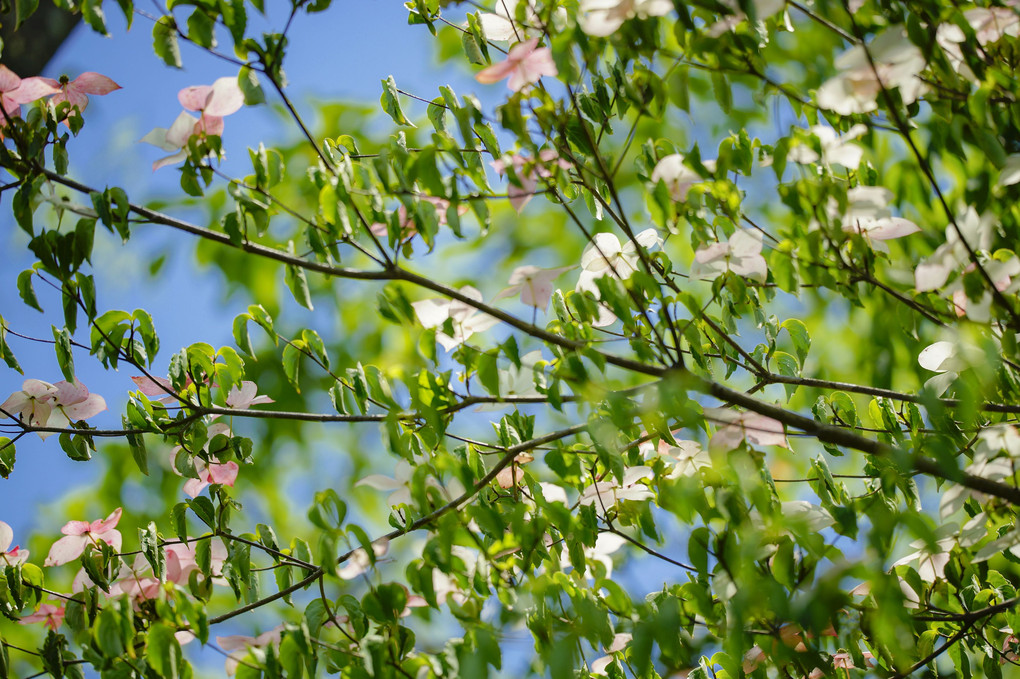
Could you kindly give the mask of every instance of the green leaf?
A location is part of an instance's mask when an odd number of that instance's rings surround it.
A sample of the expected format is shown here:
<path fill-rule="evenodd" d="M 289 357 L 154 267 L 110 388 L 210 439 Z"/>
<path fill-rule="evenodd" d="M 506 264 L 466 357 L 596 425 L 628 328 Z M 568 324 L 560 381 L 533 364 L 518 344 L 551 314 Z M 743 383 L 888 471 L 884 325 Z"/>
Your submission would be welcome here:
<path fill-rule="evenodd" d="M 383 93 L 380 100 L 382 106 L 385 112 L 399 125 L 415 128 L 416 126 L 407 119 L 401 108 L 399 100 L 399 94 L 393 77 L 390 76 L 386 79 L 381 81 L 383 88 Z"/>
<path fill-rule="evenodd" d="M 285 280 L 288 287 L 291 291 L 295 300 L 300 304 L 309 310 L 313 309 L 308 283 L 305 274 L 304 269 L 297 266 L 288 264 L 286 267 Z"/>
<path fill-rule="evenodd" d="M 65 379 L 69 382 L 74 383 L 75 379 L 75 374 L 70 335 L 66 328 L 58 328 L 52 325 L 52 331 L 55 342 L 54 345 L 58 364 Z"/>
<path fill-rule="evenodd" d="M 43 311 L 36 297 L 33 286 L 32 278 L 36 273 L 34 269 L 27 269 L 19 274 L 17 280 L 17 286 L 20 297 L 27 305 L 41 312 Z"/>
<path fill-rule="evenodd" d="M 794 343 L 794 348 L 801 366 L 803 366 L 809 351 L 811 340 L 806 325 L 799 319 L 792 318 L 784 321 L 779 327 L 786 329 Z"/>
<path fill-rule="evenodd" d="M 161 677 L 165 679 L 177 679 L 182 656 L 180 646 L 174 635 L 174 629 L 158 621 L 150 627 L 146 637 L 145 657 L 150 667 Z"/>
<path fill-rule="evenodd" d="M 182 68 L 176 24 L 172 17 L 166 15 L 159 18 L 153 26 L 153 42 L 155 54 L 162 59 L 168 65 L 177 68 Z"/>
<path fill-rule="evenodd" d="M 205 10 L 198 8 L 192 12 L 187 21 L 188 31 L 188 38 L 200 47 L 210 48 L 216 46 L 215 33 L 215 22 Z"/>

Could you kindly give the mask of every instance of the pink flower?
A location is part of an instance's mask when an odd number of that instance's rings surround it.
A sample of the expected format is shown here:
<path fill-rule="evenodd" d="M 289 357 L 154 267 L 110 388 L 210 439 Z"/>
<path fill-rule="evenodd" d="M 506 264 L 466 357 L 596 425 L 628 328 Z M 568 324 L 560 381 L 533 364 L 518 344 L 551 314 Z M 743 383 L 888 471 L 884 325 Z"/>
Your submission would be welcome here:
<path fill-rule="evenodd" d="M 224 128 L 223 117 L 239 110 L 244 102 L 244 97 L 234 78 L 225 77 L 217 80 L 210 86 L 191 86 L 180 91 L 178 95 L 179 102 L 187 110 L 199 112 L 201 116 L 197 118 L 185 112 L 181 113 L 169 129 L 163 128 L 155 128 L 143 137 L 140 141 L 159 147 L 166 151 L 177 151 L 174 154 L 154 162 L 153 170 L 185 160 L 187 156 L 186 148 L 192 136 L 212 135 L 221 136 Z"/>
<path fill-rule="evenodd" d="M 515 92 L 521 90 L 525 85 L 536 83 L 543 75 L 556 76 L 558 72 L 551 55 L 549 48 L 537 48 L 539 39 L 535 38 L 518 44 L 511 48 L 505 61 L 489 66 L 476 74 L 476 81 L 485 84 L 491 84 L 509 77 L 508 87 Z"/>
<path fill-rule="evenodd" d="M 258 386 L 252 381 L 242 381 L 240 387 L 233 386 L 225 399 L 226 405 L 231 408 L 246 409 L 253 405 L 273 403 L 273 399 L 264 395 L 257 395 Z"/>
<path fill-rule="evenodd" d="M 121 533 L 115 529 L 123 510 L 118 508 L 105 519 L 91 522 L 79 521 L 70 521 L 60 531 L 66 536 L 61 538 L 52 546 L 44 564 L 48 567 L 61 565 L 77 559 L 84 551 L 88 544 L 98 545 L 100 541 L 105 542 L 110 545 L 116 550 L 120 549 L 122 541 Z"/>
<path fill-rule="evenodd" d="M 42 604 L 36 612 L 24 617 L 20 621 L 21 624 L 26 624 L 38 622 L 42 622 L 52 630 L 56 631 L 63 622 L 65 611 L 64 607 L 51 604 Z"/>
<path fill-rule="evenodd" d="M 165 403 L 169 403 L 175 400 L 173 387 L 169 379 L 160 377 L 151 378 L 144 376 L 132 376 L 131 379 L 136 385 L 141 393 L 153 400 Z M 190 385 L 191 381 L 189 376 L 188 382 Z"/>
<path fill-rule="evenodd" d="M 550 301 L 553 288 L 553 280 L 572 267 L 564 267 L 545 269 L 530 265 L 514 268 L 509 281 L 509 287 L 498 293 L 493 300 L 520 295 L 521 302 L 527 305 L 546 310 Z"/>
<path fill-rule="evenodd" d="M 29 426 L 60 429 L 68 427 L 71 421 L 85 420 L 107 409 L 105 401 L 101 396 L 89 393 L 88 389 L 76 379 L 74 384 L 64 381 L 52 384 L 35 379 L 28 379 L 23 382 L 22 391 L 13 393 L 0 407 L 4 411 L 11 417 L 16 413 L 20 415 L 23 422 Z M 54 432 L 40 431 L 40 438 L 45 439 Z"/>
<path fill-rule="evenodd" d="M 239 469 L 238 463 L 232 461 L 225 463 L 211 463 L 207 465 L 197 458 L 194 463 L 199 477 L 190 479 L 185 483 L 183 489 L 185 493 L 194 498 L 204 489 L 211 484 L 225 485 L 233 487 L 235 483 Z"/>
<path fill-rule="evenodd" d="M 72 107 L 77 107 L 79 112 L 83 112 L 88 104 L 88 94 L 99 95 L 104 95 L 122 88 L 118 84 L 108 77 L 94 72 L 84 72 L 72 81 L 68 80 L 67 76 L 62 76 L 59 81 L 51 78 L 27 78 L 22 81 L 22 88 L 45 86 L 57 92 L 49 101 L 55 106 L 64 101 L 68 101 L 72 108 L 70 115 L 75 115 Z"/>
<path fill-rule="evenodd" d="M 18 565 L 26 562 L 29 556 L 28 550 L 22 550 L 17 546 L 9 550 L 8 549 L 13 541 L 13 531 L 7 523 L 0 521 L 0 566 L 5 565 Z"/>
<path fill-rule="evenodd" d="M 22 79 L 5 66 L 0 65 L 0 107 L 4 118 L 20 116 L 20 105 L 30 103 L 44 97 L 58 93 L 59 89 L 52 87 L 39 78 L 32 78 Z"/>

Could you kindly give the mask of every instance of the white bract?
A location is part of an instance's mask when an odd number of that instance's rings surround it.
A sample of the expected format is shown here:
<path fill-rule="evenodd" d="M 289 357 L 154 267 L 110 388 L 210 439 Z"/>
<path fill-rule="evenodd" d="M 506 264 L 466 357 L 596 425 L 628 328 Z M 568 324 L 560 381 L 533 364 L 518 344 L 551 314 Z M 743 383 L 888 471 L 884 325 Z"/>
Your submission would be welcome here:
<path fill-rule="evenodd" d="M 599 299 L 600 293 L 595 281 L 607 275 L 626 280 L 638 269 L 640 258 L 638 247 L 647 248 L 663 244 L 655 229 L 649 228 L 637 234 L 634 239 L 622 244 L 616 236 L 610 233 L 597 233 L 583 252 L 581 260 L 582 271 L 575 287 L 576 292 L 589 291 Z M 603 327 L 614 323 L 617 317 L 605 307 L 600 307 L 600 318 L 593 322 L 594 327 Z"/>
<path fill-rule="evenodd" d="M 665 183 L 673 200 L 677 202 L 683 202 L 692 186 L 705 180 L 699 173 L 684 163 L 684 155 L 674 153 L 666 156 L 659 160 L 652 172 L 650 179 L 655 185 L 660 181 Z M 703 162 L 704 167 L 711 172 L 715 172 L 716 162 L 710 160 Z"/>
<path fill-rule="evenodd" d="M 728 272 L 762 283 L 767 279 L 767 264 L 762 254 L 762 236 L 758 231 L 738 230 L 725 242 L 719 242 L 699 249 L 695 254 L 695 258 L 691 270 L 691 277 L 706 280 L 712 280 Z"/>
<path fill-rule="evenodd" d="M 888 204 L 893 197 L 892 192 L 884 187 L 870 186 L 858 186 L 847 190 L 848 205 L 842 219 L 842 228 L 843 232 L 861 234 L 875 250 L 889 251 L 883 241 L 899 238 L 920 231 L 920 227 L 905 218 L 893 216 Z"/>
<path fill-rule="evenodd" d="M 843 115 L 866 113 L 877 110 L 877 102 L 883 88 L 889 90 L 897 88 L 904 104 L 912 104 L 926 91 L 926 86 L 919 76 L 926 66 L 925 59 L 919 48 L 911 43 L 904 28 L 890 29 L 878 36 L 865 48 L 859 45 L 851 48 L 836 59 L 835 64 L 841 73 L 822 84 L 817 93 L 817 102 L 819 106 Z"/>
<path fill-rule="evenodd" d="M 653 498 L 655 494 L 639 480 L 653 476 L 653 470 L 647 466 L 629 467 L 625 472 L 622 481 L 613 480 L 597 482 L 589 486 L 583 491 L 579 500 L 579 505 L 594 505 L 597 509 L 609 511 L 617 502 L 626 500 L 641 501 Z"/>
<path fill-rule="evenodd" d="M 578 22 L 584 32 L 590 35 L 601 37 L 609 36 L 621 27 L 626 20 L 636 17 L 643 18 L 667 15 L 673 8 L 672 0 L 581 0 L 579 9 Z"/>
<path fill-rule="evenodd" d="M 862 124 L 856 124 L 840 136 L 832 127 L 821 125 L 816 125 L 809 128 L 810 133 L 817 138 L 821 150 L 821 154 L 803 143 L 792 147 L 787 154 L 787 160 L 801 164 L 819 163 L 824 166 L 839 165 L 849 169 L 858 169 L 863 156 L 863 149 L 852 141 L 867 133 L 867 127 Z"/>
<path fill-rule="evenodd" d="M 932 291 L 942 288 L 952 271 L 968 266 L 971 262 L 967 244 L 975 252 L 987 251 L 991 246 L 995 230 L 994 215 L 988 214 L 979 216 L 971 206 L 955 220 L 959 231 L 951 223 L 946 229 L 946 242 L 939 246 L 933 254 L 915 268 L 915 287 L 918 292 Z M 966 241 L 966 246 L 960 239 L 961 234 Z"/>
<path fill-rule="evenodd" d="M 423 328 L 442 328 L 448 319 L 452 322 L 453 334 L 449 336 L 441 330 L 436 333 L 436 340 L 448 351 L 463 343 L 474 333 L 486 330 L 497 324 L 498 319 L 478 311 L 474 306 L 458 300 L 443 298 L 433 298 L 411 303 Z M 464 286 L 459 291 L 467 298 L 481 302 L 483 297 L 480 291 L 471 286 Z"/>

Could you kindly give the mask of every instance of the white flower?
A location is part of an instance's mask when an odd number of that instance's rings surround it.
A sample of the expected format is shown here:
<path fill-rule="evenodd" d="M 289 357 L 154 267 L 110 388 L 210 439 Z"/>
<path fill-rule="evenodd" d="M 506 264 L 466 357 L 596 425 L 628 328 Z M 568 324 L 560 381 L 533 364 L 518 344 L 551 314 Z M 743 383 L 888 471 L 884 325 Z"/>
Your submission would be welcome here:
<path fill-rule="evenodd" d="M 948 341 L 940 341 L 932 344 L 922 350 L 918 357 L 918 363 L 924 369 L 939 373 L 925 382 L 924 387 L 932 391 L 939 396 L 945 393 L 959 375 L 959 372 L 969 366 L 962 356 L 958 355 L 958 347 L 955 343 Z"/>
<path fill-rule="evenodd" d="M 368 570 L 372 565 L 375 560 L 387 553 L 389 540 L 382 538 L 372 543 L 372 549 L 375 558 L 370 558 L 367 552 L 364 548 L 358 548 L 353 551 L 343 566 L 338 569 L 337 573 L 340 578 L 346 580 L 350 580 L 359 576 Z"/>
<path fill-rule="evenodd" d="M 220 648 L 228 654 L 224 669 L 228 675 L 234 675 L 241 661 L 247 656 L 249 649 L 271 646 L 277 647 L 282 640 L 283 624 L 255 637 L 236 635 L 216 637 L 216 641 Z"/>
<path fill-rule="evenodd" d="M 916 550 L 892 564 L 893 568 L 904 565 L 916 560 L 916 570 L 921 579 L 929 583 L 945 577 L 944 571 L 950 557 L 950 551 L 956 543 L 956 533 L 959 527 L 955 524 L 949 524 L 940 528 L 938 532 L 941 537 L 934 544 L 934 550 L 930 550 L 926 541 L 921 540 L 911 543 L 910 547 Z"/>
<path fill-rule="evenodd" d="M 899 88 L 900 96 L 904 104 L 910 104 L 917 100 L 926 89 L 924 82 L 918 77 L 927 64 L 920 50 L 910 42 L 905 30 L 901 28 L 890 28 L 874 39 L 866 52 L 863 46 L 855 46 L 837 58 L 835 64 L 841 73 L 825 82 L 818 90 L 816 98 L 819 106 L 843 115 L 866 113 L 876 110 L 881 90 Z"/>
<path fill-rule="evenodd" d="M 612 276 L 622 279 L 628 278 L 637 270 L 640 257 L 637 249 L 639 246 L 647 249 L 662 243 L 655 229 L 649 228 L 635 235 L 635 239 L 622 245 L 615 235 L 608 233 L 598 233 L 584 250 L 581 260 L 582 271 L 575 287 L 576 292 L 590 291 L 598 298 L 600 293 L 595 281 L 603 276 Z M 600 327 L 612 324 L 617 318 L 607 309 L 601 306 L 601 316 L 593 325 Z"/>
<path fill-rule="evenodd" d="M 598 535 L 594 546 L 583 550 L 586 561 L 596 561 L 604 565 L 606 572 L 605 577 L 609 577 L 613 570 L 613 563 L 611 555 L 620 549 L 628 541 L 623 537 L 615 533 L 603 532 Z M 561 556 L 561 568 L 567 568 L 572 566 L 568 553 L 565 549 Z M 586 572 L 591 578 L 591 569 Z"/>
<path fill-rule="evenodd" d="M 393 478 L 377 474 L 367 476 L 354 483 L 355 487 L 360 486 L 367 486 L 377 490 L 392 491 L 388 499 L 389 506 L 411 505 L 410 482 L 413 476 L 414 469 L 408 460 L 402 459 L 397 463 Z"/>
<path fill-rule="evenodd" d="M 632 640 L 632 635 L 627 633 L 621 633 L 615 635 L 610 645 L 604 649 L 608 654 L 593 661 L 590 666 L 590 671 L 592 674 L 607 675 L 605 669 L 613 660 L 613 654 L 622 652 Z"/>
<path fill-rule="evenodd" d="M 486 330 L 497 324 L 498 319 L 480 312 L 474 307 L 461 301 L 442 298 L 434 298 L 411 303 L 423 327 L 428 328 L 442 327 L 449 318 L 453 326 L 453 335 L 448 335 L 441 331 L 436 334 L 437 341 L 448 351 L 465 342 L 472 334 Z M 459 291 L 467 297 L 480 302 L 483 298 L 481 293 L 472 286 L 464 286 Z"/>
<path fill-rule="evenodd" d="M 553 280 L 572 267 L 564 267 L 545 269 L 530 265 L 514 268 L 509 281 L 509 287 L 497 294 L 494 300 L 519 295 L 523 304 L 547 310 L 553 289 Z"/>
<path fill-rule="evenodd" d="M 858 186 L 848 190 L 847 195 L 848 203 L 846 212 L 842 219 L 842 228 L 843 232 L 860 234 L 877 250 L 888 250 L 882 241 L 898 238 L 921 231 L 920 227 L 905 218 L 893 217 L 888 205 L 893 196 L 892 192 L 884 187 L 868 186 Z"/>
<path fill-rule="evenodd" d="M 599 509 L 610 510 L 617 502 L 626 500 L 641 501 L 653 498 L 655 494 L 643 483 L 638 480 L 652 476 L 653 470 L 647 466 L 629 467 L 625 472 L 622 481 L 613 480 L 597 482 L 589 486 L 583 491 L 579 500 L 580 505 L 594 505 Z"/>
<path fill-rule="evenodd" d="M 787 154 L 787 160 L 802 164 L 809 164 L 819 162 L 824 166 L 839 165 L 849 169 L 857 169 L 862 159 L 863 149 L 852 141 L 867 133 L 867 127 L 862 124 L 856 124 L 845 133 L 840 135 L 831 127 L 823 125 L 815 125 L 810 128 L 810 132 L 818 139 L 821 150 L 821 155 L 809 147 L 803 144 L 792 147 Z"/>
<path fill-rule="evenodd" d="M 633 17 L 643 18 L 667 15 L 673 8 L 672 0 L 580 0 L 578 22 L 584 32 L 590 35 L 601 37 L 610 35 L 620 28 L 625 21 Z"/>
<path fill-rule="evenodd" d="M 495 0 L 494 12 L 481 12 L 477 15 L 485 36 L 488 40 L 497 41 L 522 41 L 540 34 L 543 26 L 543 20 L 535 8 L 535 0 L 526 0 L 525 19 L 524 23 L 519 23 L 516 19 L 518 6 L 522 4 L 522 0 Z M 554 11 L 553 23 L 558 24 L 566 17 L 566 9 L 558 8 Z"/>
<path fill-rule="evenodd" d="M 767 277 L 767 263 L 761 254 L 762 246 L 762 236 L 758 231 L 740 229 L 736 231 L 727 242 L 721 242 L 699 249 L 695 254 L 695 258 L 691 271 L 691 277 L 706 280 L 714 279 L 727 272 L 731 272 L 763 284 Z"/>
<path fill-rule="evenodd" d="M 691 186 L 705 180 L 695 170 L 684 164 L 684 155 L 673 153 L 660 159 L 653 170 L 650 178 L 653 184 L 663 181 L 666 185 L 673 200 L 677 202 L 684 201 Z M 707 170 L 715 172 L 715 161 L 708 160 L 703 163 Z"/>
<path fill-rule="evenodd" d="M 1011 154 L 1006 157 L 1006 162 L 1001 170 L 997 185 L 1001 187 L 1020 183 L 1020 154 Z"/>
<path fill-rule="evenodd" d="M 652 448 L 651 444 L 642 444 L 641 449 L 647 457 L 649 453 L 657 454 L 667 459 L 673 464 L 674 468 L 666 477 L 671 479 L 683 476 L 695 476 L 700 469 L 712 466 L 711 459 L 707 451 L 703 450 L 698 442 L 690 440 L 683 440 L 677 441 L 677 445 L 673 446 L 664 440 L 660 440 L 657 450 Z"/>
<path fill-rule="evenodd" d="M 918 292 L 933 291 L 943 286 L 951 273 L 958 268 L 967 266 L 971 263 L 969 252 L 961 240 L 956 228 L 951 223 L 946 229 L 946 242 L 939 246 L 936 251 L 915 269 L 915 287 Z M 986 251 L 990 248 L 995 229 L 994 216 L 988 213 L 979 217 L 973 207 L 968 207 L 965 213 L 956 219 L 956 223 L 966 242 L 975 252 Z"/>

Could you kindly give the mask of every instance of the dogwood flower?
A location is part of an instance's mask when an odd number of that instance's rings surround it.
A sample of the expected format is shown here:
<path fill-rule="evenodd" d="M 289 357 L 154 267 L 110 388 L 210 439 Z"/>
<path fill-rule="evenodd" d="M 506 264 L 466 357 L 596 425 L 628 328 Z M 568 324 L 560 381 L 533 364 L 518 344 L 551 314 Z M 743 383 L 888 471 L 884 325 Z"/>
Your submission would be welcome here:
<path fill-rule="evenodd" d="M 660 440 L 657 449 L 653 449 L 650 443 L 641 447 L 645 455 L 656 454 L 668 460 L 673 466 L 673 470 L 665 477 L 671 479 L 683 476 L 695 476 L 701 468 L 711 467 L 712 463 L 708 452 L 704 450 L 698 442 L 690 440 L 677 441 L 677 446 L 670 445 L 666 440 Z"/>
<path fill-rule="evenodd" d="M 653 170 L 650 178 L 653 184 L 663 181 L 668 189 L 673 200 L 677 202 L 683 202 L 686 198 L 688 191 L 692 186 L 705 180 L 698 172 L 684 164 L 684 156 L 675 152 L 660 159 Z M 703 161 L 704 167 L 711 172 L 715 171 L 716 164 L 714 160 Z"/>
<path fill-rule="evenodd" d="M 535 0 L 495 0 L 494 12 L 479 12 L 477 16 L 485 36 L 489 41 L 519 41 L 541 34 L 544 25 L 543 18 L 535 8 Z M 566 18 L 566 9 L 557 7 L 553 14 L 553 23 L 557 24 Z M 523 1 L 526 6 L 524 13 L 524 22 L 520 22 L 516 19 L 519 7 Z"/>
<path fill-rule="evenodd" d="M 274 402 L 273 398 L 263 395 L 257 395 L 258 387 L 253 381 L 242 381 L 240 386 L 234 385 L 230 390 L 225 400 L 226 406 L 238 409 L 247 409 L 253 405 L 265 404 Z"/>
<path fill-rule="evenodd" d="M 523 87 L 537 82 L 543 76 L 557 76 L 558 72 L 548 47 L 537 48 L 539 38 L 534 38 L 518 44 L 511 48 L 505 61 L 487 67 L 476 74 L 476 80 L 483 84 L 492 84 L 508 77 L 508 88 L 515 92 L 520 91 Z"/>
<path fill-rule="evenodd" d="M 346 580 L 350 580 L 359 576 L 370 568 L 375 560 L 387 553 L 388 549 L 389 540 L 385 539 L 381 539 L 372 543 L 372 550 L 376 559 L 370 559 L 367 552 L 364 548 L 358 548 L 354 550 L 342 567 L 338 569 L 337 573 L 340 578 Z"/>
<path fill-rule="evenodd" d="M 618 502 L 627 500 L 632 501 L 641 501 L 653 498 L 654 494 L 647 486 L 639 481 L 653 475 L 653 470 L 647 466 L 629 467 L 625 472 L 622 481 L 618 481 L 614 478 L 608 481 L 597 482 L 585 488 L 579 499 L 579 505 L 594 505 L 598 508 L 608 511 Z"/>
<path fill-rule="evenodd" d="M 932 583 L 945 577 L 945 568 L 949 561 L 951 548 L 956 544 L 955 532 L 957 528 L 956 524 L 948 524 L 940 529 L 939 534 L 944 535 L 934 543 L 933 548 L 929 548 L 925 540 L 919 540 L 911 543 L 910 547 L 916 550 L 893 563 L 892 568 L 916 561 L 916 570 L 921 579 L 926 582 Z M 945 533 L 954 533 L 949 535 Z"/>
<path fill-rule="evenodd" d="M 7 523 L 0 521 L 0 566 L 10 565 L 15 566 L 26 562 L 29 556 L 29 551 L 20 549 L 16 544 L 12 549 L 8 549 L 13 541 L 13 531 Z"/>
<path fill-rule="evenodd" d="M 91 522 L 81 521 L 69 521 L 60 531 L 66 536 L 61 538 L 52 546 L 44 563 L 48 567 L 61 565 L 77 559 L 84 551 L 86 546 L 90 544 L 96 545 L 100 542 L 106 542 L 119 552 L 122 541 L 122 535 L 115 528 L 121 516 L 122 509 L 117 507 L 107 518 Z"/>
<path fill-rule="evenodd" d="M 169 403 L 176 400 L 173 394 L 174 390 L 169 379 L 161 377 L 133 376 L 130 378 L 135 384 L 141 393 L 153 400 L 165 403 Z"/>
<path fill-rule="evenodd" d="M 514 268 L 509 280 L 509 287 L 497 294 L 494 300 L 520 295 L 520 299 L 523 304 L 542 309 L 543 311 L 547 310 L 553 289 L 553 281 L 566 271 L 574 267 L 562 267 L 545 269 L 530 265 Z"/>
<path fill-rule="evenodd" d="M 201 117 L 195 117 L 183 111 L 169 128 L 155 128 L 143 137 L 140 141 L 159 147 L 166 151 L 177 151 L 172 155 L 156 161 L 153 165 L 153 170 L 185 160 L 187 156 L 186 148 L 191 137 L 204 135 L 221 136 L 224 128 L 223 117 L 239 110 L 244 102 L 244 97 L 234 77 L 226 77 L 216 80 L 212 86 L 190 86 L 179 91 L 178 100 L 186 110 L 199 112 Z"/>
<path fill-rule="evenodd" d="M 581 263 L 582 271 L 576 286 L 577 291 L 590 291 L 598 296 L 598 290 L 595 280 L 604 276 L 610 275 L 626 280 L 637 270 L 640 257 L 636 248 L 641 247 L 648 249 L 663 242 L 653 227 L 636 234 L 635 239 L 622 245 L 617 237 L 610 233 L 597 233 L 582 254 Z"/>
<path fill-rule="evenodd" d="M 991 319 L 991 308 L 994 297 L 990 290 L 984 289 L 980 298 L 974 302 L 969 299 L 965 290 L 963 275 L 952 284 L 946 287 L 945 292 L 951 295 L 955 313 L 959 317 L 965 316 L 976 322 L 985 323 Z M 982 267 L 994 283 L 995 289 L 1002 293 L 1014 287 L 1014 279 L 1020 272 L 1020 258 L 1012 255 L 1004 261 L 997 259 L 991 259 L 982 263 Z M 963 269 L 963 274 L 967 274 L 976 271 L 978 265 L 972 262 Z"/>
<path fill-rule="evenodd" d="M 238 464 L 232 461 L 225 463 L 206 463 L 199 459 L 195 459 L 195 465 L 198 478 L 190 478 L 185 483 L 183 489 L 186 494 L 193 498 L 198 496 L 208 485 L 213 484 L 225 485 L 230 487 L 234 487 L 239 470 Z"/>
<path fill-rule="evenodd" d="M 864 124 L 856 124 L 845 133 L 841 135 L 836 132 L 834 128 L 823 125 L 816 125 L 809 128 L 810 133 L 818 140 L 821 151 L 821 155 L 812 148 L 804 144 L 794 146 L 788 151 L 787 160 L 801 164 L 809 164 L 819 162 L 824 166 L 839 165 L 849 169 L 858 169 L 863 156 L 863 149 L 852 141 L 867 133 L 868 129 Z"/>
<path fill-rule="evenodd" d="M 975 252 L 986 251 L 990 248 L 995 231 L 994 216 L 989 213 L 979 216 L 972 207 L 968 207 L 965 213 L 957 218 L 956 223 L 960 233 L 951 223 L 946 229 L 946 242 L 939 246 L 933 254 L 915 268 L 915 289 L 919 292 L 933 291 L 943 286 L 952 271 L 967 266 L 972 262 L 967 248 L 961 240 L 961 235 Z"/>
<path fill-rule="evenodd" d="M 448 335 L 442 331 L 436 332 L 436 340 L 448 351 L 463 343 L 473 334 L 489 329 L 498 323 L 498 319 L 480 312 L 474 307 L 462 301 L 443 298 L 433 298 L 411 303 L 423 327 L 427 329 L 444 326 L 447 320 L 452 321 L 453 335 Z M 467 297 L 480 302 L 483 298 L 481 292 L 471 286 L 464 286 L 459 291 Z"/>
<path fill-rule="evenodd" d="M 761 254 L 762 246 L 762 235 L 756 231 L 739 229 L 725 242 L 718 242 L 696 251 L 694 262 L 691 269 L 691 277 L 706 280 L 714 279 L 728 272 L 762 283 L 767 279 L 767 262 Z"/>
<path fill-rule="evenodd" d="M 709 447 L 724 450 L 734 450 L 743 440 L 754 445 L 765 446 L 772 445 L 788 448 L 783 424 L 771 418 L 752 412 L 739 413 L 727 408 L 705 408 L 704 415 L 710 421 L 723 424 L 710 439 Z"/>
<path fill-rule="evenodd" d="M 610 645 L 604 648 L 607 655 L 598 658 L 591 663 L 589 671 L 593 674 L 606 675 L 606 668 L 614 659 L 613 654 L 622 652 L 631 641 L 633 637 L 628 633 L 615 634 Z"/>
<path fill-rule="evenodd" d="M 740 4 L 735 0 L 721 0 L 721 3 L 734 12 L 714 23 L 709 27 L 707 34 L 714 38 L 734 29 L 748 18 L 746 14 L 740 10 Z M 751 0 L 757 22 L 761 22 L 785 8 L 785 0 Z M 792 26 L 787 29 L 793 31 Z"/>
<path fill-rule="evenodd" d="M 20 624 L 28 624 L 38 622 L 43 622 L 45 626 L 54 631 L 58 629 L 63 622 L 65 615 L 65 607 L 51 604 L 41 604 L 37 611 L 20 619 Z"/>
<path fill-rule="evenodd" d="M 885 249 L 883 244 L 873 242 L 898 238 L 921 231 L 920 227 L 909 220 L 899 217 L 893 217 L 888 205 L 893 196 L 892 192 L 884 187 L 868 186 L 858 186 L 848 190 L 847 195 L 848 205 L 842 220 L 842 231 L 849 233 L 857 233 L 864 237 L 877 249 Z"/>
<path fill-rule="evenodd" d="M 23 83 L 32 80 L 37 80 L 57 92 L 48 102 L 55 106 L 64 101 L 68 101 L 72 108 L 69 115 L 75 115 L 74 107 L 83 113 L 88 104 L 88 95 L 104 95 L 122 88 L 109 77 L 90 71 L 81 74 L 72 81 L 67 76 L 63 76 L 58 80 L 50 78 L 25 78 Z"/>
<path fill-rule="evenodd" d="M 940 396 L 945 393 L 959 375 L 959 371 L 968 366 L 957 353 L 957 345 L 949 341 L 940 341 L 932 344 L 922 350 L 918 357 L 918 364 L 925 369 L 939 374 L 926 381 L 924 387 L 931 390 Z"/>
<path fill-rule="evenodd" d="M 3 112 L 0 117 L 5 126 L 7 117 L 15 117 L 20 115 L 20 105 L 30 103 L 47 96 L 57 94 L 60 90 L 46 83 L 40 78 L 30 78 L 22 79 L 5 66 L 0 65 L 0 106 Z"/>
<path fill-rule="evenodd" d="M 877 101 L 882 89 L 899 89 L 900 96 L 904 104 L 912 104 L 926 91 L 926 84 L 918 77 L 927 64 L 919 48 L 911 43 L 904 29 L 895 27 L 887 30 L 875 38 L 866 48 L 860 45 L 851 48 L 836 59 L 835 64 L 841 73 L 825 82 L 818 90 L 816 98 L 819 106 L 843 115 L 866 113 L 877 110 Z"/>
<path fill-rule="evenodd" d="M 270 646 L 278 647 L 282 639 L 283 624 L 255 637 L 241 635 L 217 636 L 215 641 L 220 648 L 227 653 L 225 668 L 226 674 L 231 676 L 235 674 L 238 666 L 248 654 L 249 649 L 256 648 L 262 648 Z"/>
<path fill-rule="evenodd" d="M 28 426 L 61 429 L 69 427 L 71 421 L 85 420 L 107 409 L 105 400 L 97 394 L 90 394 L 87 388 L 79 381 L 75 380 L 74 384 L 64 381 L 52 384 L 35 379 L 28 379 L 23 382 L 22 391 L 13 393 L 0 407 L 4 411 L 12 418 L 17 413 Z M 45 439 L 55 432 L 38 432 L 41 439 Z"/>
<path fill-rule="evenodd" d="M 364 477 L 354 484 L 356 486 L 367 486 L 377 490 L 392 491 L 388 499 L 389 506 L 411 505 L 410 482 L 413 476 L 414 470 L 409 461 L 401 459 L 397 464 L 394 471 L 394 477 L 388 477 L 383 475 L 375 474 Z"/>
<path fill-rule="evenodd" d="M 581 0 L 579 9 L 578 22 L 583 31 L 589 35 L 600 37 L 605 37 L 610 35 L 620 28 L 626 20 L 636 17 L 641 18 L 664 16 L 673 10 L 673 4 L 671 0 Z"/>

